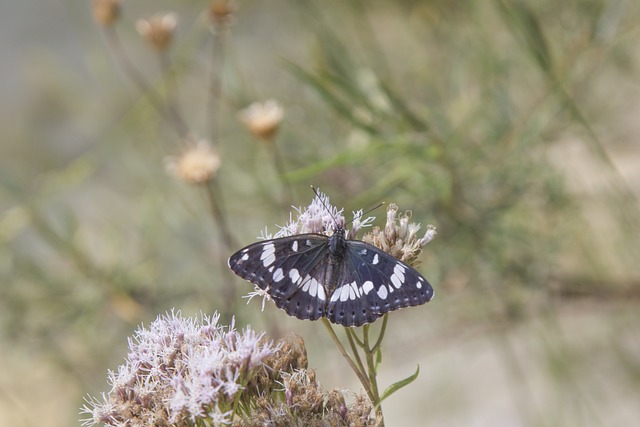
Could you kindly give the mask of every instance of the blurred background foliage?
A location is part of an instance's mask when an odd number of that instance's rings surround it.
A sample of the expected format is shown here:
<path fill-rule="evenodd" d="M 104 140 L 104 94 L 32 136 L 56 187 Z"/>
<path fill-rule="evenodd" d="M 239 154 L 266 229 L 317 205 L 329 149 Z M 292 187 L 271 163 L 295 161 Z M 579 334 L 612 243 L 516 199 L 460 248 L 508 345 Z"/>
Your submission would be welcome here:
<path fill-rule="evenodd" d="M 627 0 L 515 1 L 240 1 L 228 31 L 212 33 L 207 13 L 209 1 L 127 1 L 115 29 L 129 58 L 159 97 L 175 78 L 175 99 L 192 132 L 213 140 L 223 160 L 212 190 L 229 223 L 234 248 L 228 247 L 212 214 L 205 189 L 178 181 L 164 170 L 167 158 L 181 155 L 180 138 L 119 63 L 108 35 L 91 18 L 91 2 L 54 2 L 6 2 L 13 13 L 3 14 L 2 144 L 0 158 L 0 361 L 0 425 L 72 425 L 84 394 L 105 390 L 105 369 L 114 369 L 126 353 L 126 335 L 174 306 L 189 314 L 218 311 L 277 336 L 292 330 L 303 334 L 322 383 L 356 389 L 359 385 L 317 324 L 286 318 L 285 313 L 240 299 L 252 288 L 226 272 L 227 255 L 289 218 L 289 205 L 304 206 L 312 199 L 309 183 L 319 187 L 348 212 L 386 201 L 412 211 L 414 221 L 436 225 L 439 233 L 422 258 L 421 272 L 433 283 L 438 298 L 426 306 L 392 314 L 381 375 L 384 386 L 422 366 L 420 379 L 385 403 L 387 425 L 598 426 L 631 425 L 640 421 L 639 224 L 640 152 L 638 148 L 640 4 Z M 271 97 L 284 105 L 285 119 L 272 145 L 253 138 L 237 118 L 238 110 Z M 178 13 L 177 33 L 164 65 L 134 30 L 135 19 L 168 9 Z"/>

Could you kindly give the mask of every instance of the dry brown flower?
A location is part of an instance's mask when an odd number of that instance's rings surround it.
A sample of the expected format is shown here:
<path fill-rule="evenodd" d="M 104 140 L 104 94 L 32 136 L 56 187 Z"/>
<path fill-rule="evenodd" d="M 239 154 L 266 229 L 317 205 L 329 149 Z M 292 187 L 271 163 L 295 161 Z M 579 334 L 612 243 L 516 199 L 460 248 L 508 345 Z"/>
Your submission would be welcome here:
<path fill-rule="evenodd" d="M 234 1 L 230 0 L 212 0 L 209 9 L 209 13 L 210 19 L 212 23 L 218 26 L 224 26 L 228 25 L 232 22 L 234 14 L 237 10 L 237 6 Z"/>
<path fill-rule="evenodd" d="M 155 49 L 159 51 L 165 50 L 169 45 L 173 37 L 177 23 L 177 16 L 173 13 L 167 13 L 165 14 L 159 14 L 143 19 L 139 19 L 136 23 L 136 29 L 141 36 Z"/>
<path fill-rule="evenodd" d="M 411 266 L 415 267 L 417 263 L 417 258 L 421 251 L 422 247 L 434 238 L 437 233 L 434 226 L 428 224 L 426 233 L 423 237 L 419 237 L 417 233 L 421 227 L 420 224 L 409 222 L 412 213 L 409 211 L 399 215 L 397 204 L 390 203 L 387 209 L 387 219 L 384 231 L 378 227 L 374 227 L 370 232 L 363 236 L 362 240 L 379 248 L 389 254 Z"/>
<path fill-rule="evenodd" d="M 199 140 L 196 142 L 190 142 L 187 149 L 177 158 L 169 158 L 166 163 L 168 171 L 178 178 L 190 184 L 204 184 L 213 179 L 221 164 L 221 160 L 216 150 L 205 140 Z"/>
<path fill-rule="evenodd" d="M 111 26 L 117 21 L 120 16 L 122 0 L 93 0 L 93 12 L 94 20 L 98 23 L 104 26 Z"/>
<path fill-rule="evenodd" d="M 282 106 L 275 100 L 268 100 L 263 103 L 256 102 L 252 104 L 238 113 L 239 118 L 253 134 L 259 138 L 266 140 L 271 140 L 277 131 L 284 116 L 284 111 Z"/>

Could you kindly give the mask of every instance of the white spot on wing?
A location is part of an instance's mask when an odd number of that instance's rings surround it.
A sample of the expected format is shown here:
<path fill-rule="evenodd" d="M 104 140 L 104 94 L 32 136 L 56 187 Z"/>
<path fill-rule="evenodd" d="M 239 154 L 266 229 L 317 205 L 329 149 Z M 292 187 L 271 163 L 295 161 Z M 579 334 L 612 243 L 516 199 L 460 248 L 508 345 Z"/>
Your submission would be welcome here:
<path fill-rule="evenodd" d="M 350 287 L 347 285 L 343 285 L 341 289 L 340 300 L 342 302 L 344 302 L 348 300 L 349 298 L 349 293 Z"/>
<path fill-rule="evenodd" d="M 405 267 L 400 264 L 396 264 L 395 268 L 394 266 L 394 271 L 390 278 L 391 281 L 395 287 L 395 288 L 399 289 L 404 282 L 405 278 L 404 271 L 405 273 Z"/>
<path fill-rule="evenodd" d="M 277 282 L 281 281 L 284 277 L 283 270 L 280 268 L 279 268 L 274 272 L 273 277 L 273 281 Z"/>
<path fill-rule="evenodd" d="M 313 297 L 315 297 L 317 294 L 319 286 L 318 287 L 319 283 L 313 278 L 311 278 L 309 282 L 310 282 L 309 290 L 309 294 Z"/>
<path fill-rule="evenodd" d="M 419 280 L 416 284 L 416 286 L 419 290 L 420 288 L 421 290 L 422 284 Z"/>
<path fill-rule="evenodd" d="M 319 300 L 325 301 L 326 299 L 326 295 L 324 289 L 324 288 L 322 285 L 318 284 L 317 291 L 317 296 Z"/>
<path fill-rule="evenodd" d="M 297 252 L 298 248 L 298 242 L 296 241 L 294 241 L 292 245 L 292 250 L 295 252 Z"/>
<path fill-rule="evenodd" d="M 355 300 L 356 298 L 361 296 L 361 293 L 357 285 L 356 281 L 355 281 L 350 284 L 351 289 L 350 294 L 350 299 Z"/>
<path fill-rule="evenodd" d="M 373 265 L 374 265 L 378 264 L 379 260 L 379 257 L 377 253 L 374 255 L 373 262 L 372 260 Z"/>
<path fill-rule="evenodd" d="M 241 261 L 247 261 L 249 258 L 248 252 L 247 254 L 246 251 L 242 257 L 241 256 Z"/>
<path fill-rule="evenodd" d="M 272 264 L 275 260 L 275 247 L 273 243 L 268 243 L 263 246 L 263 250 L 261 254 L 260 258 L 263 262 L 263 265 L 266 267 Z"/>
<path fill-rule="evenodd" d="M 377 293 L 378 297 L 382 299 L 386 299 L 387 295 L 388 297 L 387 289 L 385 286 L 381 286 L 378 290 Z"/>
<path fill-rule="evenodd" d="M 309 275 L 305 276 L 303 283 L 304 283 L 302 290 L 304 292 L 308 292 L 311 283 L 311 279 Z"/>
<path fill-rule="evenodd" d="M 399 280 L 402 282 L 404 282 L 404 278 L 405 268 L 404 266 L 398 263 L 394 268 L 394 274 L 398 276 Z"/>
<path fill-rule="evenodd" d="M 396 274 L 395 273 L 391 275 L 390 279 L 392 283 L 395 287 L 399 289 L 402 284 L 402 283 Z"/>
<path fill-rule="evenodd" d="M 374 289 L 372 281 L 367 281 L 363 284 L 362 289 L 362 290 L 366 296 L 369 292 Z M 377 257 L 377 254 L 376 255 Z"/>
<path fill-rule="evenodd" d="M 297 269 L 291 269 L 289 272 L 289 276 L 291 280 L 295 283 L 301 278 Z"/>

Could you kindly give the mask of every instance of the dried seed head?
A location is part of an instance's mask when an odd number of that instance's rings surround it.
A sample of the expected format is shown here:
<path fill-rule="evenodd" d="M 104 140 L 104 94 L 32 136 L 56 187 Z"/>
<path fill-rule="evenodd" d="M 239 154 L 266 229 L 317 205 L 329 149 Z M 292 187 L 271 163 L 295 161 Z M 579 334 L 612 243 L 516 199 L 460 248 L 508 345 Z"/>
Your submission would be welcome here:
<path fill-rule="evenodd" d="M 165 14 L 160 14 L 144 19 L 139 19 L 136 23 L 136 29 L 141 36 L 155 49 L 159 51 L 165 50 L 169 45 L 173 37 L 177 23 L 177 16 L 173 13 L 167 13 Z"/>
<path fill-rule="evenodd" d="M 217 171 L 221 165 L 221 160 L 216 150 L 205 140 L 200 140 L 196 142 L 190 142 L 188 147 L 179 157 L 167 159 L 167 167 L 168 171 L 178 178 L 190 184 L 204 184 L 213 179 Z"/>
<path fill-rule="evenodd" d="M 410 223 L 411 213 L 407 212 L 403 214 L 398 215 L 398 206 L 392 203 L 387 207 L 387 222 L 383 231 L 378 227 L 374 227 L 371 232 L 367 233 L 362 240 L 379 248 L 389 254 L 412 266 L 416 266 L 417 258 L 421 251 L 422 247 L 434 238 L 437 233 L 433 225 L 428 225 L 424 237 L 418 238 L 417 233 L 420 229 L 420 225 L 416 223 Z"/>
<path fill-rule="evenodd" d="M 234 14 L 237 9 L 235 2 L 230 0 L 212 0 L 210 5 L 209 12 L 210 19 L 213 24 L 217 26 L 227 26 L 232 22 Z"/>
<path fill-rule="evenodd" d="M 122 0 L 93 0 L 93 12 L 94 20 L 101 25 L 106 26 L 111 26 L 117 21 L 120 16 Z"/>
<path fill-rule="evenodd" d="M 259 138 L 270 141 L 275 134 L 284 116 L 284 111 L 281 105 L 276 100 L 269 100 L 263 103 L 254 103 L 242 110 L 238 114 L 239 118 L 252 133 Z"/>

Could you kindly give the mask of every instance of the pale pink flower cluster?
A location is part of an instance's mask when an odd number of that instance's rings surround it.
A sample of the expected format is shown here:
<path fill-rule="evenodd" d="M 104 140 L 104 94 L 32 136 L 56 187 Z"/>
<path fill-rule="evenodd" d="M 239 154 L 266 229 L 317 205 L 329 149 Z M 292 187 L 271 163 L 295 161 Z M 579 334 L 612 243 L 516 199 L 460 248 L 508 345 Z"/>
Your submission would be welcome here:
<path fill-rule="evenodd" d="M 363 214 L 362 210 L 354 212 L 352 222 L 346 223 L 343 210 L 331 205 L 329 197 L 325 194 L 316 190 L 316 195 L 309 206 L 305 207 L 294 207 L 297 214 L 295 220 L 291 212 L 289 222 L 283 226 L 278 227 L 281 229 L 272 237 L 278 238 L 297 234 L 314 233 L 330 235 L 338 228 L 343 228 L 350 224 L 352 229 L 348 232 L 349 238 L 354 238 L 356 233 L 363 227 L 370 226 L 375 217 L 362 218 Z"/>
<path fill-rule="evenodd" d="M 264 333 L 258 333 L 248 328 L 238 332 L 233 325 L 226 327 L 218 324 L 219 314 L 197 318 L 182 317 L 181 313 L 173 311 L 157 318 L 148 328 L 141 326 L 129 340 L 129 352 L 124 365 L 108 373 L 108 379 L 111 389 L 108 393 L 103 393 L 101 399 L 88 397 L 81 413 L 89 415 L 83 422 L 84 426 L 102 425 L 107 426 L 180 425 L 188 421 L 195 423 L 205 419 L 213 425 L 228 424 L 232 413 L 233 401 L 237 399 L 248 379 L 262 366 L 266 358 L 274 354 L 277 348 L 272 342 L 263 339 Z"/>

